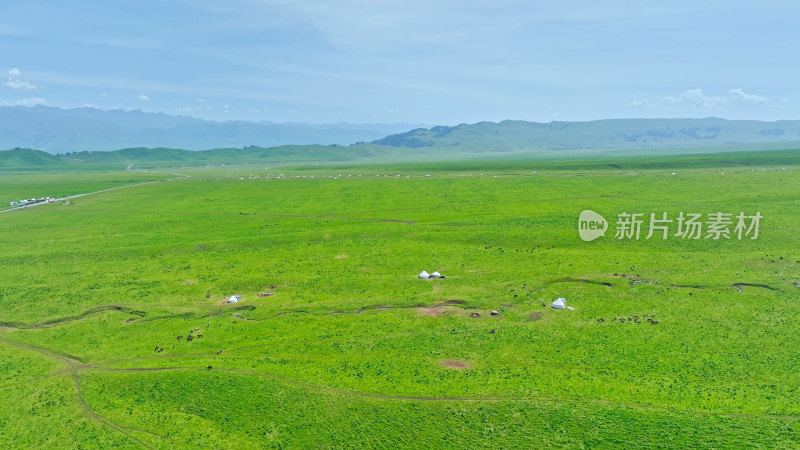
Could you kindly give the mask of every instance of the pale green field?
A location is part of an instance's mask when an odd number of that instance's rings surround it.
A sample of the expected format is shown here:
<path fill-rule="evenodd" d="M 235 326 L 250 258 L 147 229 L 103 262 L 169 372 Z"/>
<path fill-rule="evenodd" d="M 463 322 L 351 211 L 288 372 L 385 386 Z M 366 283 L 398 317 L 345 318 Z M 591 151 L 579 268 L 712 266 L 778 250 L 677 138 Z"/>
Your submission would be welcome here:
<path fill-rule="evenodd" d="M 800 183 L 796 151 L 779 157 L 738 155 L 734 166 L 722 160 L 690 157 L 612 161 L 623 169 L 593 162 L 514 162 L 376 166 L 271 168 L 252 166 L 186 169 L 187 179 L 144 185 L 0 215 L 0 399 L 0 447 L 308 448 L 425 447 L 616 447 L 797 448 L 800 444 L 800 343 L 795 336 L 800 317 L 800 255 L 797 251 Z M 615 240 L 613 234 L 588 244 L 577 237 L 577 217 L 582 209 L 593 209 L 611 220 L 620 212 L 762 213 L 758 240 Z M 446 280 L 417 280 L 421 269 L 442 271 Z M 562 296 L 574 310 L 553 310 L 546 305 Z M 222 305 L 225 295 L 242 294 L 237 305 Z"/>

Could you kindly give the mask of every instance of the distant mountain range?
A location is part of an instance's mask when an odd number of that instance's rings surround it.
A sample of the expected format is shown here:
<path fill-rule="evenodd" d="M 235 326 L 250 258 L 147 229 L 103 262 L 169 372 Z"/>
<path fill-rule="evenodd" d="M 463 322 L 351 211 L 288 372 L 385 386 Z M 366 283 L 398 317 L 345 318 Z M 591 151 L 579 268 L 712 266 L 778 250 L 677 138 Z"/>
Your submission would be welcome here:
<path fill-rule="evenodd" d="M 38 105 L 33 107 L 11 106 L 0 107 L 0 148 L 32 148 L 54 153 L 82 151 L 103 151 L 134 147 L 170 147 L 194 150 L 251 146 L 271 147 L 283 145 L 324 144 L 349 144 L 362 141 L 370 141 L 419 126 L 419 124 L 350 124 L 346 123 L 328 124 L 286 123 L 231 121 L 217 122 L 188 117 L 138 111 L 102 110 L 91 108 L 63 109 Z"/>
<path fill-rule="evenodd" d="M 502 152 L 535 150 L 590 149 L 620 149 L 664 147 L 711 146 L 738 144 L 793 142 L 800 141 L 800 121 L 766 122 L 712 118 L 696 119 L 615 119 L 584 122 L 560 122 L 540 123 L 520 121 L 486 122 L 453 126 L 436 126 L 429 129 L 413 124 L 320 124 L 231 121 L 217 122 L 188 117 L 138 111 L 102 110 L 91 108 L 63 109 L 41 106 L 30 107 L 10 106 L 0 107 L 0 148 L 31 148 L 53 153 L 114 150 L 125 148 L 151 148 L 164 147 L 191 150 L 203 150 L 254 146 L 264 148 L 288 145 L 346 145 L 367 141 L 380 146 L 412 148 L 441 147 L 457 147 L 460 151 L 479 152 Z"/>
<path fill-rule="evenodd" d="M 488 122 L 414 129 L 396 134 L 382 134 L 370 142 L 356 142 L 402 125 L 323 125 L 240 122 L 211 122 L 198 119 L 132 111 L 102 111 L 90 108 L 67 110 L 39 106 L 30 108 L 0 108 L 0 147 L 15 149 L 0 152 L 0 170 L 44 170 L 73 167 L 118 169 L 210 164 L 243 163 L 372 162 L 436 160 L 446 162 L 460 159 L 504 156 L 519 157 L 535 154 L 605 154 L 628 153 L 653 154 L 690 151 L 732 151 L 800 148 L 800 121 L 761 122 L 713 118 L 695 119 L 619 119 L 584 122 L 562 122 L 540 123 L 518 121 Z M 274 143 L 295 141 L 299 145 L 278 145 Z M 246 145 L 245 142 L 267 142 L 260 145 Z M 110 151 L 76 151 L 80 149 L 114 150 Z M 345 141 L 351 136 L 344 146 L 330 141 Z"/>
<path fill-rule="evenodd" d="M 614 119 L 585 122 L 562 122 L 540 123 L 520 121 L 487 122 L 460 125 L 454 127 L 438 126 L 428 129 L 421 128 L 385 137 L 373 142 L 379 145 L 413 148 L 456 146 L 463 148 L 485 148 L 494 151 L 512 151 L 532 149 L 554 150 L 575 149 L 637 149 L 652 148 L 732 145 L 736 144 L 800 142 L 800 120 L 769 122 L 705 118 L 701 119 Z"/>

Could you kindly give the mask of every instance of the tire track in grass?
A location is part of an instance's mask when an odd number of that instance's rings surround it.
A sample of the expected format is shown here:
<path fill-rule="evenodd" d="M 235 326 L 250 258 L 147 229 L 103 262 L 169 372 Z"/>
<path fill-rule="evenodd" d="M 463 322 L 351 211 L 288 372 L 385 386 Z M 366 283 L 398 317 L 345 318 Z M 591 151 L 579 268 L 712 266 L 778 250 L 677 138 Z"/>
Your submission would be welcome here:
<path fill-rule="evenodd" d="M 265 377 L 285 384 L 289 384 L 307 389 L 341 396 L 396 401 L 455 403 L 496 403 L 500 402 L 562 404 L 568 403 L 576 405 L 588 403 L 604 407 L 652 411 L 666 413 L 679 413 L 736 418 L 748 418 L 782 420 L 800 420 L 800 415 L 780 415 L 741 413 L 727 413 L 705 410 L 682 409 L 622 402 L 614 402 L 601 399 L 567 399 L 544 396 L 512 397 L 488 396 L 469 397 L 449 396 L 427 396 L 384 394 L 369 392 L 344 390 L 327 386 L 319 385 L 254 369 L 218 368 L 209 369 L 205 368 L 181 367 L 113 369 L 97 366 L 93 366 L 85 370 L 116 371 L 124 371 L 130 373 L 147 373 L 169 371 L 183 371 L 206 372 L 217 371 Z"/>
<path fill-rule="evenodd" d="M 70 355 L 57 353 L 45 348 L 34 346 L 0 337 L 0 342 L 2 343 L 33 352 L 39 353 L 60 363 L 65 368 L 48 376 L 40 379 L 44 379 L 57 376 L 66 375 L 73 381 L 75 388 L 77 401 L 84 413 L 100 424 L 112 429 L 124 435 L 136 443 L 145 448 L 152 448 L 146 444 L 129 432 L 133 431 L 147 433 L 156 436 L 160 436 L 155 433 L 150 431 L 133 427 L 122 426 L 97 413 L 89 407 L 82 395 L 79 371 L 93 369 L 93 365 L 85 364 L 81 358 Z M 27 380 L 28 383 L 36 380 Z"/>
<path fill-rule="evenodd" d="M 779 420 L 800 420 L 800 415 L 783 414 L 779 415 L 744 413 L 726 413 L 704 410 L 681 409 L 621 402 L 613 402 L 602 399 L 566 399 L 543 396 L 531 397 L 509 397 L 487 396 L 469 397 L 400 395 L 346 390 L 315 384 L 254 369 L 178 367 L 111 368 L 98 364 L 77 364 L 78 359 L 72 356 L 55 353 L 50 350 L 0 338 L 2 342 L 32 351 L 38 352 L 69 365 L 68 369 L 61 372 L 68 373 L 75 383 L 78 401 L 84 411 L 98 422 L 120 432 L 145 448 L 151 448 L 127 431 L 136 431 L 162 437 L 154 432 L 133 427 L 122 426 L 93 411 L 82 398 L 79 371 L 100 371 L 126 373 L 153 373 L 179 371 L 207 372 L 216 371 L 261 376 L 285 383 L 311 390 L 343 396 L 397 401 L 489 403 L 506 402 L 531 402 L 555 404 L 573 403 L 588 403 L 605 407 L 625 408 L 670 413 L 681 413 L 736 418 L 749 418 Z M 164 357 L 183 357 L 192 355 L 182 354 L 180 355 L 164 355 Z M 212 356 L 212 353 L 198 354 L 198 356 Z M 105 363 L 123 362 L 127 360 L 117 360 Z M 243 347 L 230 350 L 232 351 L 243 349 Z M 132 358 L 131 361 L 141 358 Z"/>
<path fill-rule="evenodd" d="M 0 321 L 0 327 L 19 329 L 38 329 L 47 328 L 83 319 L 95 314 L 110 311 L 118 311 L 137 316 L 144 317 L 146 313 L 125 306 L 117 305 L 102 305 L 75 315 L 51 319 L 39 323 L 31 324 L 26 324 L 18 322 L 8 322 Z"/>
<path fill-rule="evenodd" d="M 0 338 L 0 342 L 4 342 L 24 349 L 41 353 L 66 365 L 65 369 L 50 376 L 69 374 L 75 382 L 81 404 L 94 419 L 135 439 L 123 430 L 139 431 L 159 436 L 150 431 L 120 426 L 91 411 L 80 394 L 80 381 L 78 371 L 89 370 L 126 373 L 149 373 L 173 371 L 208 370 L 208 368 L 183 367 L 113 368 L 106 365 L 131 361 L 161 358 L 204 357 L 213 356 L 217 352 L 155 355 L 109 361 L 97 364 L 86 364 L 78 357 L 53 352 L 45 348 L 33 346 Z M 512 398 L 491 396 L 477 397 L 437 397 L 406 395 L 395 395 L 343 390 L 326 386 L 315 385 L 304 381 L 251 369 L 216 368 L 212 370 L 263 376 L 282 382 L 299 386 L 309 389 L 346 396 L 406 401 L 464 402 L 543 401 L 545 397 Z M 609 402 L 604 400 L 596 399 L 589 402 L 607 406 L 652 409 L 661 411 L 682 412 L 697 414 L 711 414 L 723 417 L 748 417 L 793 420 L 800 420 L 800 415 L 776 415 L 731 413 L 727 414 L 718 412 L 674 409 L 656 406 Z M 396 306 L 378 305 L 369 305 L 350 312 L 339 311 L 316 312 L 305 310 L 283 310 L 263 319 L 253 319 L 242 317 L 241 313 L 235 312 L 231 315 L 241 320 L 256 321 L 268 320 L 287 314 L 334 315 L 357 315 L 369 310 L 412 309 L 427 306 L 420 304 Z M 46 324 L 65 323 L 85 317 L 92 313 L 119 309 L 119 305 L 105 305 L 80 314 L 46 322 Z M 580 278 L 578 279 L 558 279 L 546 284 L 566 282 L 587 282 L 611 287 L 604 283 Z M 141 320 L 145 321 L 187 316 L 184 313 Z M 236 307 L 236 310 L 252 311 L 256 307 L 249 305 Z M 202 317 L 223 315 L 225 311 L 221 308 L 218 312 L 202 315 Z M 252 345 L 226 350 L 231 352 L 248 348 L 261 347 Z M 453 305 L 453 300 L 438 303 L 434 306 Z M 564 402 L 569 400 L 559 399 L 554 401 Z M 35 324 L 24 328 L 35 328 Z"/>
<path fill-rule="evenodd" d="M 129 432 L 130 431 L 144 432 L 159 437 L 161 437 L 153 432 L 133 427 L 128 427 L 122 426 L 95 412 L 89 407 L 82 396 L 81 391 L 80 377 L 76 372 L 69 374 L 75 385 L 78 401 L 83 411 L 99 423 L 117 431 L 126 436 L 144 448 L 152 448 Z"/>
<path fill-rule="evenodd" d="M 244 369 L 220 367 L 199 367 L 185 366 L 181 367 L 131 368 L 118 369 L 106 367 L 105 365 L 157 358 L 212 357 L 219 355 L 217 351 L 206 353 L 153 355 L 120 360 L 116 360 L 85 367 L 85 370 L 94 370 L 114 372 L 139 373 L 177 371 L 219 371 L 266 377 L 284 383 L 302 387 L 311 390 L 345 396 L 401 401 L 444 402 L 518 402 L 563 403 L 591 403 L 599 406 L 636 409 L 672 413 L 682 413 L 735 418 L 747 418 L 800 421 L 800 414 L 783 414 L 731 413 L 683 408 L 673 408 L 662 406 L 610 401 L 603 399 L 566 399 L 546 396 L 524 397 L 479 396 L 475 397 L 403 395 L 347 390 L 311 383 L 298 379 L 290 378 L 256 369 Z M 263 348 L 263 344 L 242 346 L 225 350 L 226 354 L 254 348 Z"/>
<path fill-rule="evenodd" d="M 50 204 L 61 201 L 69 200 L 86 196 L 98 194 L 132 187 L 145 185 L 169 181 L 173 181 L 183 179 L 190 178 L 190 175 L 180 175 L 172 173 L 168 175 L 178 175 L 174 178 L 169 179 L 148 181 L 110 188 L 91 192 L 72 195 L 55 199 L 50 202 L 44 202 L 25 205 L 7 209 L 0 210 L 0 213 L 4 213 L 12 211 L 27 209 L 46 204 Z M 146 172 L 149 173 L 159 174 L 159 172 Z"/>
<path fill-rule="evenodd" d="M 23 330 L 47 328 L 70 323 L 74 321 L 85 319 L 92 315 L 110 311 L 116 311 L 139 317 L 141 318 L 137 320 L 130 320 L 130 323 L 143 323 L 152 321 L 176 318 L 186 318 L 190 317 L 201 318 L 215 317 L 224 315 L 226 313 L 220 307 L 217 311 L 200 313 L 196 312 L 184 312 L 160 316 L 148 317 L 146 312 L 123 305 L 103 305 L 92 308 L 81 313 L 47 320 L 42 322 L 30 324 L 18 322 L 0 321 L 0 328 L 21 329 Z M 238 311 L 245 310 L 252 310 L 255 306 L 247 305 L 242 305 L 230 309 Z M 187 307 L 182 305 L 174 307 Z M 164 306 L 162 305 L 152 305 L 155 306 Z"/>

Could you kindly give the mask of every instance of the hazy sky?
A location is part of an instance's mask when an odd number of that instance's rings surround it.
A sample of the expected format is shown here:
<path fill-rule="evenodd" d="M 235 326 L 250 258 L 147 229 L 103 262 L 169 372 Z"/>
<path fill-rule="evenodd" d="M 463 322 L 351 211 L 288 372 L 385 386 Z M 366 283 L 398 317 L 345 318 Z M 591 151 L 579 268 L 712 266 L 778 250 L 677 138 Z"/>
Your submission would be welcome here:
<path fill-rule="evenodd" d="M 0 3 L 0 104 L 137 109 L 215 119 L 326 122 L 406 122 L 440 124 L 517 119 L 540 121 L 597 119 L 620 117 L 717 117 L 771 120 L 800 118 L 800 2 L 793 0 L 560 1 L 274 0 L 8 0 Z"/>

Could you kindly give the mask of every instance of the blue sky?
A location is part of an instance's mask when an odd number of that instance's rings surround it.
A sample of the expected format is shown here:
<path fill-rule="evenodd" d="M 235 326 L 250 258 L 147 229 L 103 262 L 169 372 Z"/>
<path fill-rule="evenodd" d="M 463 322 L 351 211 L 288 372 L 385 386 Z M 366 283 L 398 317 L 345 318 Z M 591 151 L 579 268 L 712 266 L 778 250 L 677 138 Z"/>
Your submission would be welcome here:
<path fill-rule="evenodd" d="M 543 122 L 628 117 L 717 117 L 768 120 L 799 118 L 800 106 L 800 1 L 600 1 L 410 0 L 278 1 L 256 0 L 27 0 L 0 2 L 0 104 L 135 109 L 219 120 L 266 120 L 278 122 L 398 122 L 452 124 L 517 119 Z"/>

